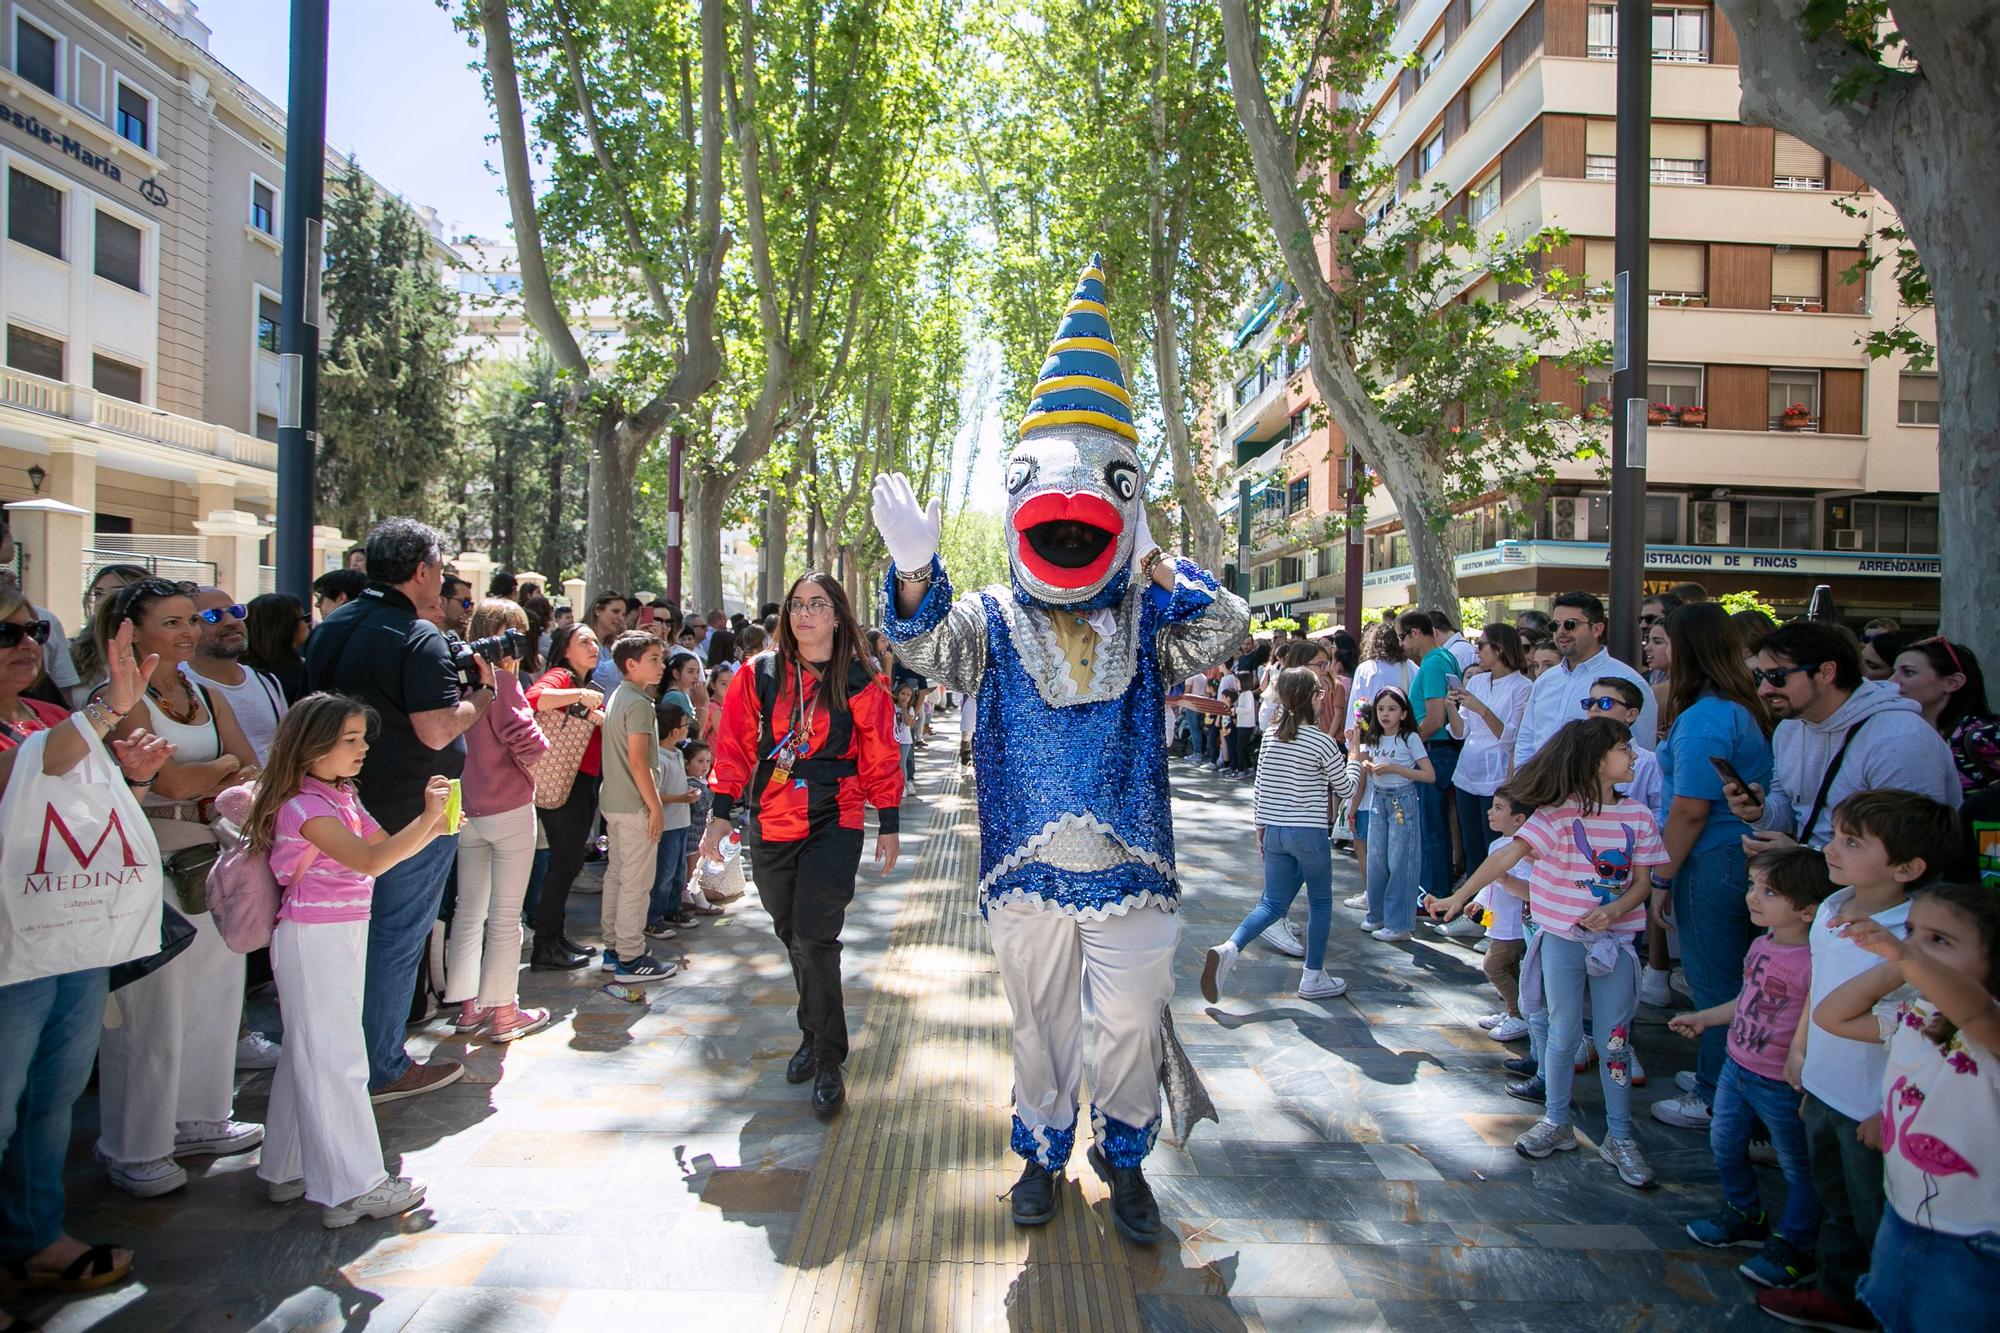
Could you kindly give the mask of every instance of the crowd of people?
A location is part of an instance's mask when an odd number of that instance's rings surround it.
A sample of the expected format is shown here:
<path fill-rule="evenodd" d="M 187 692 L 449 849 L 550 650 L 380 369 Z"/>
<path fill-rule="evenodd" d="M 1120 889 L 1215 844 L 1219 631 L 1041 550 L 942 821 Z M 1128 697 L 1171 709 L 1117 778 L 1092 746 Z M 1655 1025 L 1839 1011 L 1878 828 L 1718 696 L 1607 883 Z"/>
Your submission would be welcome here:
<path fill-rule="evenodd" d="M 1464 637 L 1447 613 L 1410 610 L 1351 636 L 1253 639 L 1233 665 L 1185 680 L 1169 700 L 1177 754 L 1214 772 L 1254 779 L 1253 816 L 1264 869 L 1264 895 L 1232 934 L 1207 952 L 1201 986 L 1217 1002 L 1242 951 L 1257 940 L 1302 961 L 1301 998 L 1338 997 L 1347 983 L 1326 971 L 1335 851 L 1351 846 L 1366 888 L 1343 903 L 1376 940 L 1401 945 L 1426 927 L 1478 950 L 1501 1007 L 1479 1023 L 1495 1041 L 1528 1044 L 1507 1061 L 1507 1094 L 1543 1108 L 1514 1146 L 1532 1160 L 1577 1148 L 1578 1077 L 1597 1065 L 1604 1127 L 1598 1154 L 1633 1188 L 1657 1183 L 1633 1132 L 1633 1088 L 1648 1081 L 1630 1039 L 1642 1003 L 1690 1043 L 1672 1095 L 1650 1105 L 1656 1121 L 1707 1136 L 1725 1201 L 1721 1214 L 1686 1221 L 1696 1243 L 1756 1250 L 1740 1267 L 1766 1313 L 1807 1328 L 1904 1330 L 1979 1323 L 1983 1289 L 2000 1276 L 2000 1208 L 1979 1181 L 2000 1168 L 2000 886 L 1980 879 L 1978 831 L 1997 822 L 1996 724 L 1977 657 L 1965 645 L 1874 620 L 1857 634 L 1834 622 L 1729 611 L 1686 584 L 1637 608 L 1644 671 L 1609 655 L 1607 607 L 1585 591 Z M 1779 1166 L 1783 1198 L 1767 1212 L 1751 1157 Z M 1303 935 L 1286 918 L 1302 887 L 1308 903 Z"/>
<path fill-rule="evenodd" d="M 424 1187 L 387 1172 L 370 1107 L 448 1087 L 462 1068 L 407 1052 L 410 1023 L 433 1018 L 461 1036 L 505 1045 L 551 1023 L 518 995 L 520 963 L 545 971 L 599 970 L 617 988 L 667 981 L 678 965 L 659 948 L 724 911 L 735 826 L 794 972 L 802 1043 L 786 1068 L 823 1117 L 839 1110 L 847 1045 L 839 941 L 873 806 L 880 870 L 896 863 L 898 807 L 941 696 L 856 618 L 836 580 L 808 574 L 755 621 L 607 591 L 575 610 L 503 572 L 481 596 L 445 567 L 438 533 L 394 518 L 313 587 L 314 605 L 159 579 L 138 566 L 107 565 L 89 583 L 77 637 L 0 581 L 0 783 L 34 732 L 51 778 L 108 753 L 144 815 L 185 940 L 115 994 L 103 967 L 0 987 L 0 1139 L 0 1253 L 20 1285 L 80 1291 L 124 1279 L 134 1256 L 65 1234 L 61 1172 L 72 1107 L 96 1064 L 103 1103 L 96 1153 L 115 1186 L 143 1199 L 186 1187 L 185 1159 L 251 1151 L 273 1202 L 311 1201 L 329 1228 L 409 1210 Z M 1577 1147 L 1578 1076 L 1598 1065 L 1606 1161 L 1635 1188 L 1656 1181 L 1634 1135 L 1632 1024 L 1642 1004 L 1668 1011 L 1688 1055 L 1655 1119 L 1709 1136 L 1725 1210 L 1687 1225 L 1702 1245 L 1757 1247 L 1741 1268 L 1773 1315 L 1824 1329 L 1941 1327 L 1999 1273 L 1992 1175 L 2000 1166 L 2000 897 L 1979 884 L 1972 830 L 2000 794 L 2000 730 L 1973 652 L 1941 636 L 1730 614 L 1689 584 L 1639 607 L 1643 670 L 1610 656 L 1606 606 L 1586 592 L 1464 635 L 1449 613 L 1411 610 L 1352 635 L 1268 636 L 1169 692 L 1171 755 L 1251 783 L 1263 898 L 1205 961 L 1202 990 L 1219 999 L 1240 953 L 1258 940 L 1302 961 L 1299 996 L 1331 1000 L 1347 983 L 1328 969 L 1336 853 L 1351 850 L 1365 888 L 1342 903 L 1379 942 L 1406 944 L 1424 930 L 1479 950 L 1500 1007 L 1481 1024 L 1497 1042 L 1526 1042 L 1505 1092 L 1543 1109 L 1515 1146 L 1532 1159 Z M 267 952 L 238 952 L 206 909 L 202 884 L 235 836 L 283 889 Z M 568 903 L 600 860 L 602 947 L 572 940 Z M 276 1067 L 265 1125 L 235 1118 L 236 1071 Z M 281 1001 L 281 1041 L 244 1026 L 244 995 L 270 979 Z M 1783 1203 L 1767 1211 L 1750 1160 L 1765 1142 L 1785 1178 Z M 250 793 L 239 835 L 215 811 L 230 789 Z M 1303 933 L 1286 918 L 1302 887 L 1308 903 Z"/>

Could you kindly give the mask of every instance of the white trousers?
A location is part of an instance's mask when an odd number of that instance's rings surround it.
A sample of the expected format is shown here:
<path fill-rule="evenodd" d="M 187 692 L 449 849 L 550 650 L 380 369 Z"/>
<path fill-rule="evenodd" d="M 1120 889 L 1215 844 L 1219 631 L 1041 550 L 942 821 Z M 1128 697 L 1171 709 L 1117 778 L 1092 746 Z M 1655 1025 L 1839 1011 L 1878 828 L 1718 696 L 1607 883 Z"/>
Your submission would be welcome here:
<path fill-rule="evenodd" d="M 521 935 L 521 910 L 533 864 L 538 822 L 532 802 L 516 809 L 464 819 L 457 857 L 457 898 L 450 929 L 446 968 L 445 1003 L 457 1003 L 474 997 L 482 1008 L 516 1003 Z"/>
<path fill-rule="evenodd" d="M 304 1178 L 307 1199 L 322 1205 L 342 1204 L 366 1192 L 387 1178 L 368 1086 L 368 1064 L 360 1017 L 364 984 L 368 929 L 367 921 L 303 924 L 283 919 L 276 927 L 270 953 L 284 1020 L 284 1042 L 270 1097 L 265 1140 L 257 1175 L 273 1184 Z"/>
<path fill-rule="evenodd" d="M 244 958 L 227 947 L 208 912 L 187 916 L 197 932 L 189 947 L 158 971 L 114 993 L 120 1026 L 105 1028 L 100 1048 L 100 1153 L 111 1160 L 135 1165 L 171 1157 L 178 1123 L 228 1120 L 232 1109 L 236 1050 L 243 1003 Z"/>
<path fill-rule="evenodd" d="M 607 813 L 603 815 L 609 841 L 600 906 L 602 939 L 620 959 L 635 959 L 646 953 L 647 942 L 643 933 L 657 868 L 658 841 L 648 836 L 648 816 L 643 812 L 635 814 Z"/>
<path fill-rule="evenodd" d="M 1158 1073 L 1161 1061 L 1161 1012 L 1175 989 L 1171 963 L 1181 935 L 1179 915 L 1151 905 L 1093 922 L 1030 905 L 995 906 L 987 915 L 989 933 L 1012 1012 L 1016 1149 L 1055 1170 L 1066 1159 L 1075 1130 L 1082 1067 L 1082 1008 L 1087 1004 L 1095 1022 L 1093 1111 L 1138 1131 L 1149 1131 L 1159 1113 Z"/>

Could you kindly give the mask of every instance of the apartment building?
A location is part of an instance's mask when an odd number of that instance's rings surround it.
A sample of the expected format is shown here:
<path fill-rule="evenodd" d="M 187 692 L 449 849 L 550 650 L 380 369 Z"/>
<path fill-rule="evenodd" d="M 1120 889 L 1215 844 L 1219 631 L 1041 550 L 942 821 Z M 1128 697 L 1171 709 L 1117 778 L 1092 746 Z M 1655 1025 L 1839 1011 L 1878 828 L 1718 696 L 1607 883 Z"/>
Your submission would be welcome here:
<path fill-rule="evenodd" d="M 1843 280 L 1870 246 L 1871 223 L 1844 215 L 1833 202 L 1844 197 L 1883 220 L 1887 206 L 1852 172 L 1788 134 L 1740 123 L 1736 38 L 1720 11 L 1701 0 L 1677 0 L 1652 5 L 1650 336 L 1646 581 L 1649 589 L 1693 579 L 1715 593 L 1753 589 L 1786 611 L 1803 608 L 1815 583 L 1830 583 L 1847 612 L 1931 623 L 1938 607 L 1937 380 L 1893 360 L 1869 360 L 1857 339 L 1904 316 L 1887 266 L 1854 284 Z M 1557 224 L 1573 238 L 1552 260 L 1607 291 L 1613 275 L 1616 5 L 1590 0 L 1409 0 L 1397 25 L 1396 51 L 1418 53 L 1413 66 L 1395 69 L 1367 99 L 1385 159 L 1398 164 L 1394 184 L 1362 208 L 1372 222 L 1412 191 L 1442 184 L 1474 223 L 1520 236 Z M 1488 599 L 1497 613 L 1544 603 L 1560 590 L 1607 588 L 1608 487 L 1595 461 L 1564 465 L 1554 491 L 1531 505 L 1496 496 L 1460 514 L 1450 533 L 1463 594 Z M 1414 594 L 1406 540 L 1385 495 L 1370 503 L 1365 601 L 1373 607 L 1408 603 Z M 1592 421 L 1606 412 L 1607 376 L 1578 380 L 1545 362 L 1540 392 Z"/>

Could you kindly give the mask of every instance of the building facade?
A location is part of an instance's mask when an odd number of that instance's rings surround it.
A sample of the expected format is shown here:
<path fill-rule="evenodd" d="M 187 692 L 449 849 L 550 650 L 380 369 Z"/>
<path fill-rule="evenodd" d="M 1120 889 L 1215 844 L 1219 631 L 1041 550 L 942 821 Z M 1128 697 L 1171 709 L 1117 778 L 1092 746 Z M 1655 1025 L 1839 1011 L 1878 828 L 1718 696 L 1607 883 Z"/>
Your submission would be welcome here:
<path fill-rule="evenodd" d="M 1859 340 L 1904 318 L 1888 266 L 1849 282 L 1888 206 L 1851 172 L 1791 135 L 1740 123 L 1736 38 L 1723 15 L 1706 0 L 1675 0 L 1652 5 L 1653 94 L 1646 535 L 1648 589 L 1694 580 L 1713 593 L 1754 590 L 1785 613 L 1802 610 L 1816 583 L 1832 584 L 1844 612 L 1934 623 L 1938 599 L 1936 379 L 1894 359 L 1870 360 Z M 1383 155 L 1398 165 L 1393 184 L 1361 208 L 1372 219 L 1414 191 L 1442 185 L 1475 224 L 1520 236 L 1560 225 L 1572 239 L 1550 258 L 1606 295 L 1601 331 L 1608 337 L 1613 232 L 1616 6 L 1606 0 L 1409 0 L 1399 20 L 1395 49 L 1417 59 L 1392 71 L 1366 99 Z M 1459 515 L 1450 533 L 1463 595 L 1488 599 L 1495 614 L 1526 608 L 1570 588 L 1607 588 L 1608 486 L 1592 460 L 1564 465 L 1552 493 L 1529 504 L 1498 496 Z M 1415 594 L 1399 519 L 1380 493 L 1369 506 L 1366 604 L 1407 605 Z M 1591 422 L 1608 410 L 1608 371 L 1582 381 L 1546 362 L 1539 391 Z M 1926 311 L 1914 326 L 1934 337 Z"/>

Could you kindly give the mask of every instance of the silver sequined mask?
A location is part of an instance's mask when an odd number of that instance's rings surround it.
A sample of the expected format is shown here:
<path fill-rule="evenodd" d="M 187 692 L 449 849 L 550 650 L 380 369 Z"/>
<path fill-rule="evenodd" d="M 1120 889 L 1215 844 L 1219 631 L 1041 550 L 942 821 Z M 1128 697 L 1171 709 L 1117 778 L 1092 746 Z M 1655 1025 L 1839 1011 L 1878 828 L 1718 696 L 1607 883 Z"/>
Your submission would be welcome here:
<path fill-rule="evenodd" d="M 1035 602 L 1075 609 L 1099 602 L 1130 563 L 1144 484 L 1135 448 L 1117 434 L 1090 426 L 1073 425 L 1036 429 L 1014 447 L 1007 464 L 1006 538 L 1016 591 Z"/>

